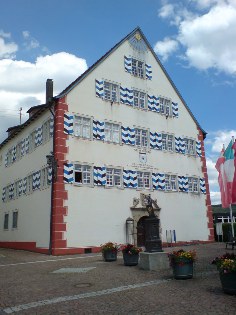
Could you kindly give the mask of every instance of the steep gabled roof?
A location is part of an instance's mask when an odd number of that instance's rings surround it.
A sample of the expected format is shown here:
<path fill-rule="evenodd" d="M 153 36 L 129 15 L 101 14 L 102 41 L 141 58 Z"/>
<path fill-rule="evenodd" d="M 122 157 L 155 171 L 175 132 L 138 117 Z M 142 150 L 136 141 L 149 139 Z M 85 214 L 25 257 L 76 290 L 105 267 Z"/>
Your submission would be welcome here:
<path fill-rule="evenodd" d="M 58 99 L 65 96 L 66 95 L 76 86 L 84 79 L 97 67 L 107 58 L 120 46 L 127 40 L 128 40 L 133 36 L 134 36 L 137 31 L 142 35 L 143 39 L 148 47 L 152 53 L 157 62 L 165 74 L 167 78 L 186 108 L 190 115 L 192 117 L 196 124 L 203 133 L 204 137 L 204 139 L 207 133 L 203 130 L 195 117 L 190 109 L 187 105 L 174 83 L 168 74 L 166 70 L 160 61 L 150 44 L 140 28 L 141 27 L 136 27 L 133 31 L 126 36 L 112 48 L 98 60 L 81 75 L 67 87 L 59 94 L 54 98 Z"/>

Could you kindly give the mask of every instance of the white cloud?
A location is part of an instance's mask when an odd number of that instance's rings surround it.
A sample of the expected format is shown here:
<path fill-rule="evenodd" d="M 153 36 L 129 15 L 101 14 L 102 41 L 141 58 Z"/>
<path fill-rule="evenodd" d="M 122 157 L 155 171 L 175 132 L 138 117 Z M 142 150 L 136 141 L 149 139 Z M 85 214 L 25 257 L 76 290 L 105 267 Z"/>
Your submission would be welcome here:
<path fill-rule="evenodd" d="M 0 37 L 9 38 L 11 37 L 11 34 L 9 33 L 7 33 L 2 30 L 0 30 Z"/>
<path fill-rule="evenodd" d="M 23 31 L 22 33 L 23 37 L 25 40 L 26 41 L 22 44 L 29 50 L 31 49 L 38 48 L 40 46 L 39 42 L 35 38 L 31 36 L 29 31 Z"/>
<path fill-rule="evenodd" d="M 221 130 L 214 133 L 214 137 L 212 141 L 212 152 L 217 152 L 219 155 L 221 151 L 224 144 L 225 149 L 226 149 L 233 136 L 236 138 L 236 130 Z"/>
<path fill-rule="evenodd" d="M 190 1 L 196 7 L 190 12 L 191 6 L 186 9 L 181 2 L 174 5 L 169 5 L 166 1 L 159 12 L 159 16 L 166 19 L 169 19 L 171 25 L 176 25 L 177 31 L 175 38 L 183 48 L 185 60 L 192 66 L 202 70 L 213 69 L 231 75 L 236 75 L 236 69 L 236 0 L 211 0 L 205 1 Z M 196 9 L 207 9 L 207 11 L 196 11 Z"/>
<path fill-rule="evenodd" d="M 211 199 L 211 203 L 212 205 L 221 204 L 221 197 L 220 192 L 215 191 L 211 191 L 210 194 Z"/>
<path fill-rule="evenodd" d="M 0 34 L 0 59 L 5 58 L 14 58 L 15 56 L 16 51 L 18 50 L 18 45 L 13 42 L 11 42 L 7 43 L 4 38 L 4 37 L 6 38 L 7 37 Z"/>
<path fill-rule="evenodd" d="M 0 126 L 0 142 L 6 137 L 5 130 L 13 124 L 19 124 L 19 114 L 17 117 L 17 112 L 21 106 L 24 114 L 31 106 L 38 105 L 45 102 L 45 89 L 46 79 L 49 78 L 53 79 L 54 83 L 54 96 L 60 92 L 87 69 L 86 60 L 65 52 L 61 52 L 51 55 L 38 57 L 34 63 L 8 59 L 0 60 L 0 116 L 7 115 L 5 121 Z M 27 119 L 26 115 L 22 118 Z M 10 114 L 12 118 L 8 118 Z"/>
<path fill-rule="evenodd" d="M 154 50 L 157 54 L 157 55 L 161 57 L 163 61 L 166 61 L 168 59 L 169 55 L 176 51 L 178 48 L 178 43 L 177 41 L 167 37 L 162 41 L 160 41 L 155 44 L 154 49 Z"/>

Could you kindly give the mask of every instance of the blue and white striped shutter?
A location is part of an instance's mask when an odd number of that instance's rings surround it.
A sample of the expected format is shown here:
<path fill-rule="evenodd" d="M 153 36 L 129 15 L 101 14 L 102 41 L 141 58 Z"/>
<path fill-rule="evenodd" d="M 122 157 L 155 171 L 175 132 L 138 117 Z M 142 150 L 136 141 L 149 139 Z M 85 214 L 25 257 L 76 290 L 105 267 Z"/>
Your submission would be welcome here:
<path fill-rule="evenodd" d="M 184 176 L 178 176 L 178 181 L 179 191 L 184 192 L 188 192 L 188 177 Z"/>
<path fill-rule="evenodd" d="M 126 104 L 132 106 L 133 104 L 133 90 L 131 90 L 127 88 L 126 89 L 126 96 L 127 94 L 126 100 Z"/>
<path fill-rule="evenodd" d="M 93 120 L 93 138 L 99 140 L 104 140 L 105 138 L 105 123 L 101 121 L 95 120 Z"/>
<path fill-rule="evenodd" d="M 152 80 L 152 69 L 151 65 L 145 64 L 146 75 L 146 79 L 151 80 Z"/>
<path fill-rule="evenodd" d="M 157 148 L 158 150 L 162 150 L 162 134 L 160 133 L 156 133 L 156 142 Z"/>
<path fill-rule="evenodd" d="M 178 118 L 179 114 L 178 113 L 178 103 L 172 102 L 172 111 L 173 117 L 174 117 Z"/>
<path fill-rule="evenodd" d="M 96 95 L 97 97 L 104 98 L 104 81 L 100 80 L 102 81 L 100 81 L 96 79 L 95 81 L 95 85 Z"/>
<path fill-rule="evenodd" d="M 64 132 L 65 134 L 69 134 L 69 135 L 73 134 L 73 117 L 74 119 L 73 115 L 72 115 L 68 113 L 66 114 L 64 114 Z"/>
<path fill-rule="evenodd" d="M 50 137 L 52 137 L 54 132 L 54 118 L 52 117 L 50 117 L 50 132 L 49 133 Z"/>
<path fill-rule="evenodd" d="M 161 190 L 165 190 L 165 174 L 161 173 L 157 173 L 156 175 L 157 183 L 157 188 L 155 189 Z"/>
<path fill-rule="evenodd" d="M 123 178 L 124 188 L 137 188 L 137 171 L 129 170 L 123 170 Z"/>
<path fill-rule="evenodd" d="M 23 182 L 22 178 L 19 182 L 19 187 L 18 185 L 19 192 L 19 196 L 23 195 L 22 194 L 23 188 Z"/>
<path fill-rule="evenodd" d="M 185 142 L 183 137 L 177 137 L 176 135 L 175 140 L 175 151 L 178 153 L 185 154 Z"/>
<path fill-rule="evenodd" d="M 52 167 L 48 167 L 47 170 L 47 183 L 50 185 L 52 182 Z"/>
<path fill-rule="evenodd" d="M 26 154 L 29 153 L 29 136 L 25 138 L 25 152 Z"/>
<path fill-rule="evenodd" d="M 64 163 L 64 165 L 63 178 L 65 183 L 72 183 L 74 182 L 74 178 L 73 165 L 72 163 Z"/>
<path fill-rule="evenodd" d="M 21 154 L 20 152 L 21 156 L 24 156 L 25 152 L 25 140 L 24 138 L 21 142 Z"/>
<path fill-rule="evenodd" d="M 124 104 L 126 104 L 127 95 L 126 88 L 125 88 L 121 86 L 120 87 L 120 102 Z"/>
<path fill-rule="evenodd" d="M 157 173 L 152 173 L 152 185 L 154 190 L 157 190 L 158 188 L 158 178 Z"/>
<path fill-rule="evenodd" d="M 157 149 L 156 136 L 156 132 L 152 133 L 151 131 L 150 133 L 150 148 L 153 149 Z"/>
<path fill-rule="evenodd" d="M 159 97 L 153 96 L 153 101 L 154 111 L 158 113 L 160 112 L 160 108 Z"/>
<path fill-rule="evenodd" d="M 132 58 L 130 57 L 124 56 L 124 63 L 125 71 L 129 73 L 132 73 Z"/>
<path fill-rule="evenodd" d="M 35 136 L 35 145 L 36 147 L 42 144 L 42 127 L 43 126 L 39 127 L 36 129 Z"/>
<path fill-rule="evenodd" d="M 200 191 L 202 194 L 206 194 L 206 190 L 205 179 L 204 178 L 200 178 Z"/>
<path fill-rule="evenodd" d="M 16 160 L 16 147 L 14 144 L 12 151 L 12 162 L 15 162 Z"/>
<path fill-rule="evenodd" d="M 180 137 L 175 136 L 175 152 L 180 153 Z"/>
<path fill-rule="evenodd" d="M 14 197 L 14 184 L 15 183 L 9 185 L 9 199 L 13 199 Z"/>
<path fill-rule="evenodd" d="M 23 180 L 23 189 L 22 190 L 23 194 L 26 194 L 27 192 L 27 178 L 26 176 Z"/>
<path fill-rule="evenodd" d="M 6 187 L 3 187 L 2 190 L 2 201 L 5 202 L 6 200 Z"/>
<path fill-rule="evenodd" d="M 32 186 L 33 190 L 40 189 L 40 184 L 41 172 L 39 171 L 35 172 L 34 172 L 32 177 L 33 183 L 32 181 Z"/>
<path fill-rule="evenodd" d="M 196 141 L 196 152 L 197 156 L 201 157 L 202 156 L 201 147 L 201 141 Z"/>
<path fill-rule="evenodd" d="M 153 100 L 153 95 L 149 95 L 148 93 L 147 97 L 148 105 L 148 110 L 153 111 L 154 107 Z"/>
<path fill-rule="evenodd" d="M 94 174 L 93 172 L 94 178 L 94 185 L 99 186 L 105 186 L 106 184 L 106 168 L 104 167 L 100 167 L 94 166 Z"/>
<path fill-rule="evenodd" d="M 135 145 L 135 132 L 134 128 L 126 127 L 122 126 L 121 128 L 122 132 L 121 137 L 122 135 L 122 143 L 130 145 Z"/>

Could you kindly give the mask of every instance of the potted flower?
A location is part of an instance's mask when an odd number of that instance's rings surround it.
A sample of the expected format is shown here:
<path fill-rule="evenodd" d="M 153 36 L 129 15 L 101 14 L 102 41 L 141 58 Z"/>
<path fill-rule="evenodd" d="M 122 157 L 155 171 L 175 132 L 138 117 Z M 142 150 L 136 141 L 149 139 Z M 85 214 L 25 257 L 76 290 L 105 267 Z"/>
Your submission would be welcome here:
<path fill-rule="evenodd" d="M 132 244 L 127 244 L 122 246 L 121 245 L 122 254 L 123 252 L 124 265 L 127 266 L 134 266 L 138 264 L 139 257 L 139 253 L 143 250 L 142 249 Z"/>
<path fill-rule="evenodd" d="M 236 255 L 233 253 L 226 253 L 220 257 L 216 257 L 211 263 L 216 265 L 219 272 L 220 278 L 221 283 L 223 291 L 228 294 L 236 294 Z"/>
<path fill-rule="evenodd" d="M 117 259 L 117 254 L 119 247 L 116 243 L 111 242 L 107 242 L 107 243 L 101 245 L 101 250 L 104 260 L 108 262 L 112 261 L 116 261 Z"/>
<path fill-rule="evenodd" d="M 170 265 L 173 269 L 174 278 L 177 279 L 189 279 L 193 277 L 193 264 L 196 259 L 196 251 L 185 251 L 181 249 L 182 250 L 174 251 L 168 254 Z"/>

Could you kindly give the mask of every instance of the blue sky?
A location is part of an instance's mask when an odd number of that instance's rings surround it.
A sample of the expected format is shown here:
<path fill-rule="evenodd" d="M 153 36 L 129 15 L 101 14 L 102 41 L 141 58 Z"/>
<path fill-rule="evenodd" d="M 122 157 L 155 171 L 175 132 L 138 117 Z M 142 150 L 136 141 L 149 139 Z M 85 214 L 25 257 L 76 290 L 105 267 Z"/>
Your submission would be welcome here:
<path fill-rule="evenodd" d="M 236 136 L 235 102 L 236 94 L 236 0 L 183 0 L 179 1 L 163 0 L 99 0 L 0 0 L 0 142 L 7 136 L 6 131 L 8 127 L 19 124 L 19 108 L 22 107 L 23 121 L 27 119 L 26 111 L 32 106 L 44 103 L 45 97 L 45 82 L 47 78 L 53 78 L 56 94 L 61 91 L 104 54 L 137 26 L 140 26 L 143 32 L 191 110 L 202 127 L 208 134 L 205 143 L 212 201 L 217 204 L 220 200 L 217 179 L 217 173 L 214 167 L 215 163 L 223 144 L 227 146 L 232 136 Z"/>

